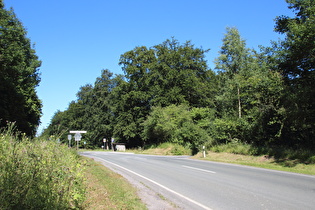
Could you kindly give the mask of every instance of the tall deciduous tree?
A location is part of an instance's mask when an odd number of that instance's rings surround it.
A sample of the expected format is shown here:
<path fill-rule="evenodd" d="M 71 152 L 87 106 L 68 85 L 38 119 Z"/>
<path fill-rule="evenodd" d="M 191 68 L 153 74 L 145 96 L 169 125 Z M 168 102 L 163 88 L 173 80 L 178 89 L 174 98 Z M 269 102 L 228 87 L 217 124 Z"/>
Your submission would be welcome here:
<path fill-rule="evenodd" d="M 43 135 L 48 137 L 52 135 L 60 135 L 65 143 L 70 130 L 84 130 L 88 131 L 83 137 L 87 147 L 98 147 L 102 145 L 102 141 L 104 138 L 109 139 L 113 136 L 114 115 L 111 108 L 112 104 L 117 102 L 111 102 L 113 97 L 110 98 L 110 94 L 117 84 L 115 78 L 113 78 L 113 73 L 106 69 L 102 70 L 101 77 L 96 78 L 94 85 L 88 84 L 81 87 L 77 94 L 77 100 L 70 103 L 67 109 L 63 112 L 58 111 L 53 117 L 49 126 L 44 132 Z"/>
<path fill-rule="evenodd" d="M 314 135 L 315 137 L 315 87 L 315 17 L 315 0 L 287 0 L 290 9 L 292 9 L 295 13 L 295 17 L 291 18 L 286 16 L 281 16 L 276 19 L 276 31 L 286 36 L 284 41 L 281 42 L 282 49 L 278 52 L 280 56 L 279 63 L 279 68 L 281 72 L 286 80 L 287 90 L 287 95 L 284 100 L 287 111 L 287 116 L 285 124 L 285 130 L 283 138 L 291 140 L 291 145 L 305 146 L 314 148 L 315 142 Z"/>
<path fill-rule="evenodd" d="M 109 70 L 105 69 L 106 70 L 102 70 L 101 76 L 96 78 L 94 85 L 89 93 L 86 97 L 86 103 L 84 104 L 84 108 L 85 112 L 83 117 L 85 122 L 83 128 L 89 132 L 85 135 L 89 140 L 89 144 L 96 146 L 101 146 L 103 138 L 110 139 L 113 135 L 113 114 L 110 107 L 110 100 L 109 98 L 112 90 L 115 86 L 113 75 Z"/>
<path fill-rule="evenodd" d="M 41 102 L 37 96 L 36 89 L 40 81 L 38 70 L 41 64 L 36 55 L 34 50 L 31 45 L 31 41 L 26 36 L 26 31 L 15 15 L 12 9 L 9 11 L 5 9 L 2 1 L 0 1 L 0 127 L 6 126 L 6 121 L 16 121 L 16 125 L 19 130 L 31 136 L 35 136 L 36 129 L 40 122 L 41 108 Z"/>
<path fill-rule="evenodd" d="M 219 58 L 216 61 L 216 67 L 219 71 L 219 89 L 217 97 L 218 112 L 219 118 L 215 120 L 214 125 L 215 133 L 215 138 L 226 140 L 239 139 L 248 143 L 262 143 L 276 137 L 281 130 L 281 122 L 278 120 L 280 107 L 279 105 L 281 93 L 283 88 L 280 75 L 276 72 L 272 72 L 269 64 L 263 54 L 260 54 L 252 50 L 247 49 L 245 41 L 241 39 L 239 32 L 236 28 L 228 28 L 227 33 L 223 40 L 223 45 L 221 49 Z"/>
<path fill-rule="evenodd" d="M 233 107 L 237 107 L 237 114 L 240 119 L 242 116 L 242 105 L 240 95 L 242 90 L 240 90 L 243 77 L 241 76 L 244 71 L 246 71 L 248 59 L 249 51 L 246 47 L 246 44 L 244 40 L 242 40 L 238 31 L 236 28 L 227 28 L 227 32 L 223 40 L 223 44 L 220 51 L 220 55 L 216 62 L 216 67 L 221 73 L 219 75 L 221 82 L 221 89 L 225 95 L 230 94 L 229 101 Z M 235 98 L 233 101 L 233 96 Z"/>
<path fill-rule="evenodd" d="M 143 128 L 143 122 L 149 114 L 152 107 L 157 106 L 165 107 L 174 104 L 176 105 L 185 104 L 192 107 L 202 107 L 213 106 L 214 87 L 213 83 L 215 76 L 211 70 L 208 70 L 204 55 L 207 51 L 197 48 L 189 42 L 181 45 L 177 40 L 173 39 L 164 42 L 151 48 L 143 47 L 137 47 L 133 50 L 127 52 L 121 56 L 120 63 L 127 79 L 115 92 L 120 99 L 118 103 L 120 106 L 117 119 L 121 118 L 115 127 L 119 127 L 121 139 L 136 139 L 143 143 L 141 136 Z"/>

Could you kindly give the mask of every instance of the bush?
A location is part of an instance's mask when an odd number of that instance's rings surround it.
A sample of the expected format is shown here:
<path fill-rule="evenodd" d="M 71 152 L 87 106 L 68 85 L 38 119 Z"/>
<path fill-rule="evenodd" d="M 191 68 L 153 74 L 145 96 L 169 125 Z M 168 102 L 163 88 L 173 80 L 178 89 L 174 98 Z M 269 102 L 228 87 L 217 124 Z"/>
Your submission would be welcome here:
<path fill-rule="evenodd" d="M 210 150 L 214 152 L 224 152 L 236 154 L 249 155 L 251 154 L 251 145 L 242 143 L 237 141 L 235 138 L 233 141 L 226 144 L 221 144 L 213 146 L 212 146 Z"/>
<path fill-rule="evenodd" d="M 210 112 L 209 110 L 195 109 L 193 113 L 188 106 L 184 105 L 171 105 L 167 107 L 154 107 L 150 115 L 147 119 L 143 124 L 144 128 L 143 135 L 144 139 L 147 139 L 147 144 L 160 144 L 166 142 L 168 142 L 181 145 L 185 147 L 189 146 L 193 154 L 197 153 L 199 147 L 211 139 L 207 132 L 204 128 L 208 127 L 207 123 L 204 123 L 207 121 L 204 116 L 206 112 Z"/>
<path fill-rule="evenodd" d="M 71 150 L 65 145 L 59 145 L 58 143 L 51 141 L 31 140 L 22 135 L 15 135 L 11 126 L 9 129 L 0 132 L 0 209 L 59 209 L 80 208 L 85 196 L 85 192 L 83 180 L 83 168 L 80 162 L 80 158 L 75 151 Z"/>
<path fill-rule="evenodd" d="M 191 153 L 191 149 L 178 144 L 166 142 L 161 144 L 156 147 L 158 149 L 162 149 L 166 151 L 166 154 L 164 155 L 190 155 Z"/>

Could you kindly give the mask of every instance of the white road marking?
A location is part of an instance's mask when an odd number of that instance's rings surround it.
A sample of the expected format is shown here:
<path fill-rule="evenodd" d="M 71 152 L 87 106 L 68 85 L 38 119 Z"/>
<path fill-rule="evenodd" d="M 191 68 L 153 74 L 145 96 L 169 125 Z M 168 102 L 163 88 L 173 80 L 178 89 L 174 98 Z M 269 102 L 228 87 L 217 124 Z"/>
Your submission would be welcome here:
<path fill-rule="evenodd" d="M 216 172 L 208 170 L 197 168 L 188 166 L 182 165 L 182 167 L 188 168 L 201 171 L 211 173 L 216 173 Z"/>
<path fill-rule="evenodd" d="M 91 157 L 99 159 L 102 161 L 106 162 L 122 169 L 127 171 L 144 179 L 155 184 L 160 187 L 184 199 L 185 199 L 190 202 L 193 203 L 198 206 L 204 209 L 208 210 L 212 210 L 212 209 L 200 203 L 185 196 L 175 191 L 170 189 L 163 185 L 146 177 L 128 169 L 123 167 L 119 165 L 103 159 L 93 156 L 89 156 Z"/>

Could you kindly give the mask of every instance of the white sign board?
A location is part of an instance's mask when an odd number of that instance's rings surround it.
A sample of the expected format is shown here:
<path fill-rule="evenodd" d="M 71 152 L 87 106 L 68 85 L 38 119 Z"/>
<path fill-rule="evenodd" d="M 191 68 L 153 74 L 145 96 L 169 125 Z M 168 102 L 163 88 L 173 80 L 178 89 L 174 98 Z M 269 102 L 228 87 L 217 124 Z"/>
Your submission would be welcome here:
<path fill-rule="evenodd" d="M 74 135 L 75 141 L 80 141 L 82 136 L 81 135 L 80 133 L 77 133 Z"/>
<path fill-rule="evenodd" d="M 70 133 L 87 133 L 87 131 L 70 131 Z"/>

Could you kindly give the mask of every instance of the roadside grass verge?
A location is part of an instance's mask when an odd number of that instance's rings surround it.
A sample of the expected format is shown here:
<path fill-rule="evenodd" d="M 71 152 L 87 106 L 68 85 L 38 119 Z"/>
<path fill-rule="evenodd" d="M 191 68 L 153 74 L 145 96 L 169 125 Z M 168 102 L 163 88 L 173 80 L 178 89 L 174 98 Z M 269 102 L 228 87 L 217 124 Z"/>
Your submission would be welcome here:
<path fill-rule="evenodd" d="M 311 175 L 315 175 L 315 164 L 309 164 L 301 163 L 295 160 L 295 163 L 291 165 L 286 163 L 287 164 L 280 163 L 276 158 L 265 155 L 256 156 L 250 155 L 236 154 L 224 152 L 217 152 L 207 151 L 206 157 L 204 159 L 202 153 L 199 153 L 191 158 L 196 159 L 212 161 L 244 165 L 262 168 L 277 170 L 305 174 Z M 290 162 L 294 162 L 294 160 L 288 160 L 283 161 Z"/>
<path fill-rule="evenodd" d="M 161 143 L 163 144 L 156 145 L 152 145 L 148 146 L 143 149 L 129 149 L 128 152 L 133 152 L 137 154 L 141 154 L 160 155 L 191 155 L 191 151 L 190 149 L 178 144 L 170 143 Z"/>
<path fill-rule="evenodd" d="M 90 158 L 82 157 L 86 163 L 86 167 L 85 174 L 87 191 L 86 198 L 84 205 L 84 209 L 96 209 L 94 210 L 103 209 L 147 209 L 144 203 L 140 199 L 137 194 L 136 189 L 124 178 L 120 175 L 112 171 L 104 166 L 100 163 Z"/>

